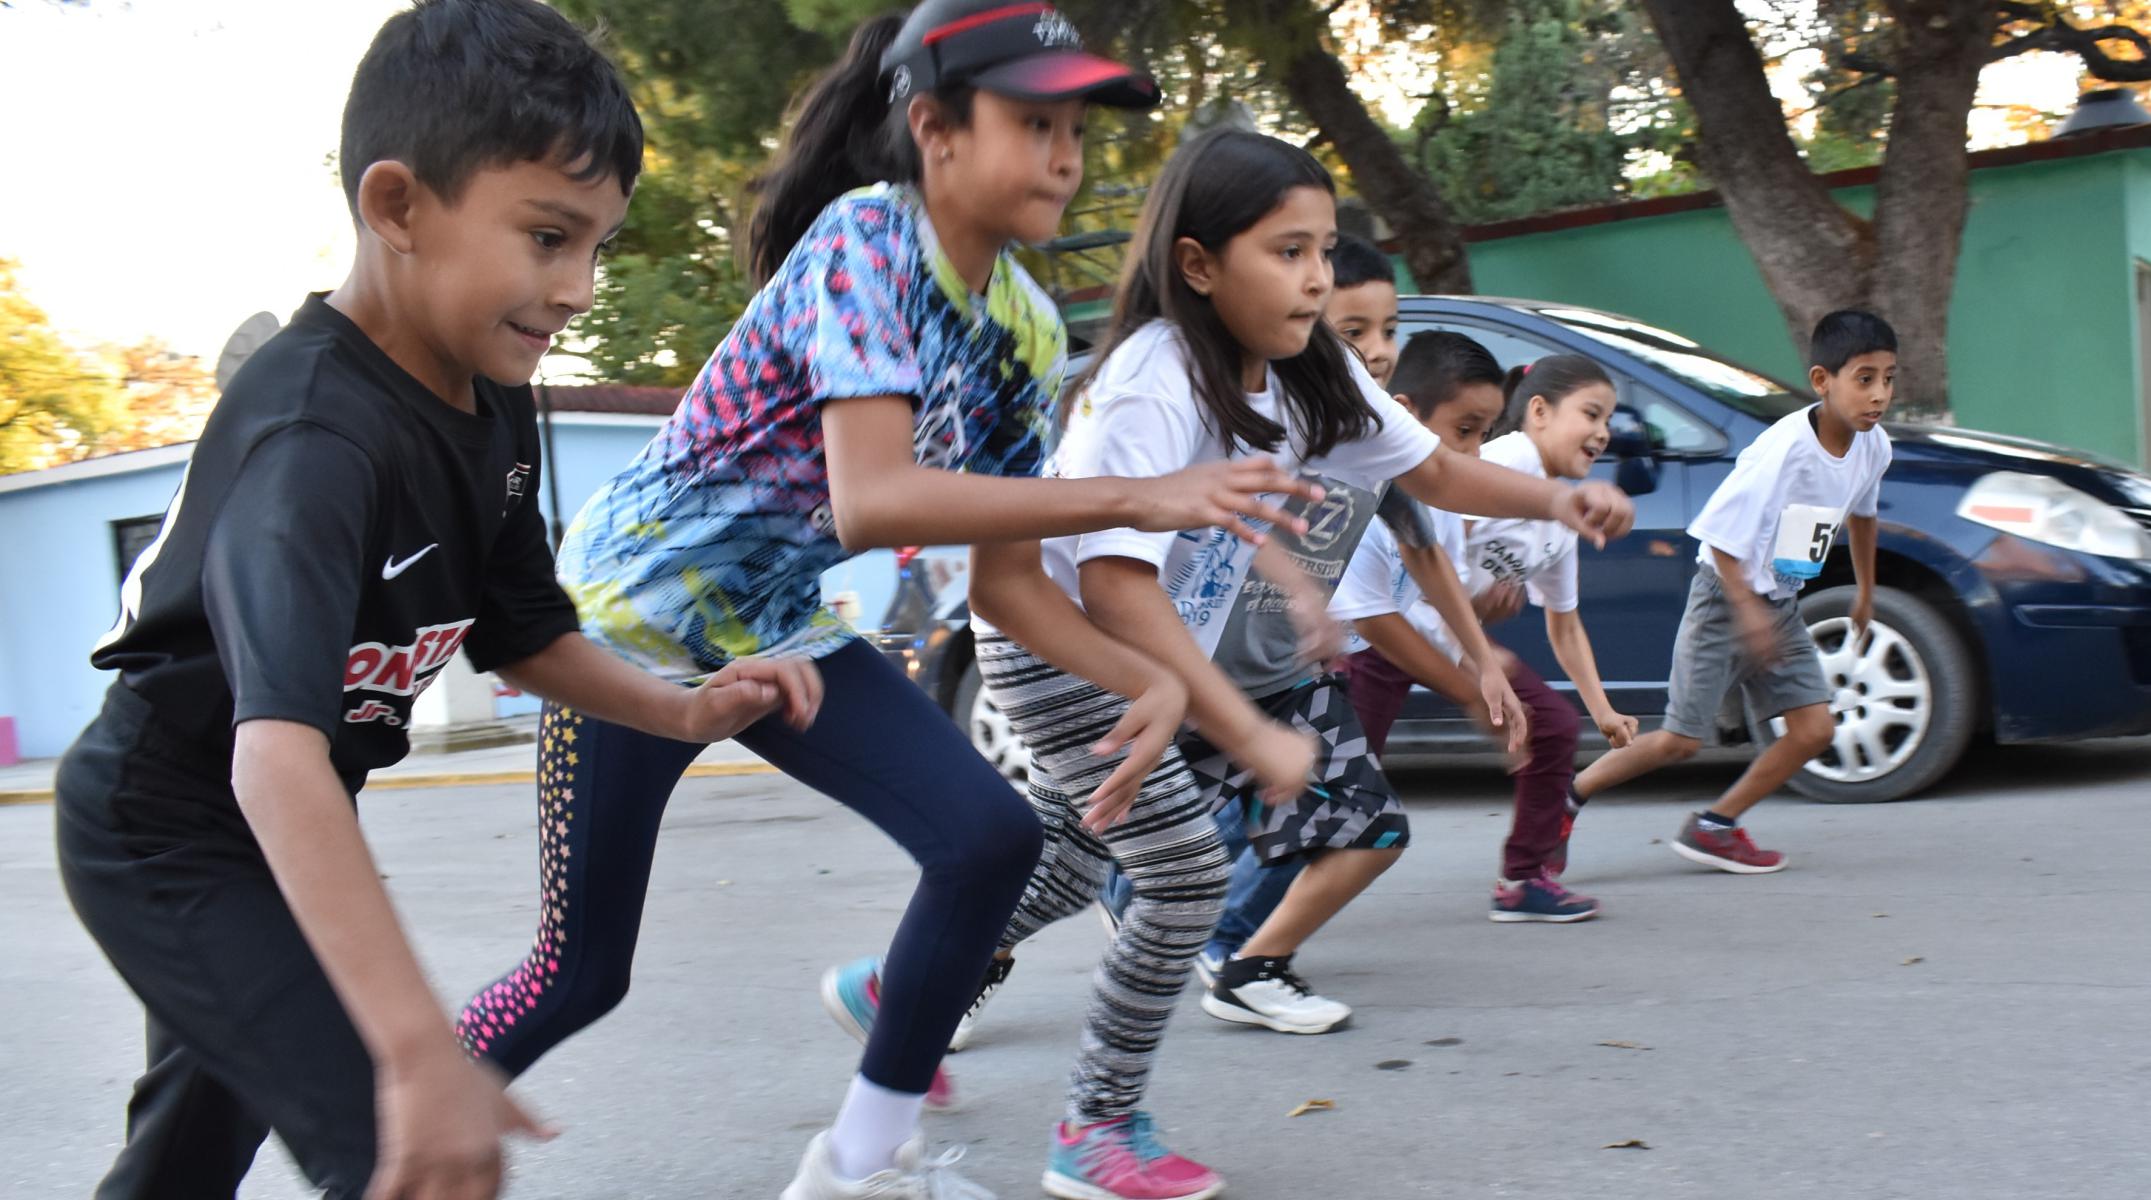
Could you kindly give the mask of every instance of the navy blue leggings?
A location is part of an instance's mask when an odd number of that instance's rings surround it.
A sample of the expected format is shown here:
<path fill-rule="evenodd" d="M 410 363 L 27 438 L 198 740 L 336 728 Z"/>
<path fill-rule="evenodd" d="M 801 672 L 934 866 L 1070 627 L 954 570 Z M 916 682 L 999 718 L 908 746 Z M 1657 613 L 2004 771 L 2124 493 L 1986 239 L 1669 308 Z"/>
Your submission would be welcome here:
<path fill-rule="evenodd" d="M 1042 851 L 1042 829 L 1027 803 L 971 746 L 961 732 L 927 696 L 864 642 L 854 641 L 819 661 L 826 693 L 816 725 L 800 733 L 772 716 L 740 734 L 737 740 L 787 774 L 850 807 L 899 842 L 923 872 L 886 957 L 880 983 L 881 1008 L 859 1070 L 872 1083 L 900 1092 L 924 1094 Z M 609 1011 L 625 997 L 662 812 L 676 784 L 702 747 L 652 736 L 548 704 L 540 729 L 541 923 L 532 951 L 518 967 L 474 996 L 461 1015 L 458 1031 L 467 1049 L 518 1075 L 552 1047 Z"/>

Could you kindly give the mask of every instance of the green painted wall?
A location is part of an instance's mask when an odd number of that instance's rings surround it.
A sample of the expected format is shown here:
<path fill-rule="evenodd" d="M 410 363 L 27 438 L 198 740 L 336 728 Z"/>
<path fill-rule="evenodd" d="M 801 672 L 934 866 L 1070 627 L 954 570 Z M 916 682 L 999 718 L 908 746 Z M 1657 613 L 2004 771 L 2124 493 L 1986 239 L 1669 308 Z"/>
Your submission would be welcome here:
<path fill-rule="evenodd" d="M 1951 313 L 1952 404 L 1959 424 L 2077 446 L 2123 460 L 2146 464 L 2134 278 L 2135 260 L 2151 261 L 2151 150 L 2129 150 L 2082 158 L 1977 170 L 1972 174 L 1972 202 Z M 1781 378 L 1797 382 L 1803 371 L 1778 311 L 1723 209 L 1708 209 L 1475 243 L 1469 249 L 1476 284 L 1482 294 L 1556 300 L 1620 312 L 1669 328 Z M 1841 190 L 1839 200 L 1863 212 L 1871 208 L 1871 188 Z"/>

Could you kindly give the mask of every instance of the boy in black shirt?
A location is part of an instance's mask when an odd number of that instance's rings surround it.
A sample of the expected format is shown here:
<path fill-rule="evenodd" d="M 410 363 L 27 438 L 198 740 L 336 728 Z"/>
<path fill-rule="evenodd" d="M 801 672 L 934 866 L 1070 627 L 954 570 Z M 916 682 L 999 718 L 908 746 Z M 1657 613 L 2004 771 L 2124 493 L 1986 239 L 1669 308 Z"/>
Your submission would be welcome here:
<path fill-rule="evenodd" d="M 121 617 L 92 660 L 122 675 L 59 769 L 58 840 L 63 880 L 83 922 L 147 1009 L 149 1065 L 129 1105 L 128 1140 L 98 1197 L 232 1197 L 267 1131 L 275 1129 L 307 1176 L 333 1198 L 494 1197 L 501 1183 L 503 1134 L 541 1132 L 484 1069 L 467 1061 L 400 928 L 357 824 L 353 797 L 370 771 L 402 758 L 413 701 L 458 650 L 526 690 L 649 732 L 696 741 L 720 740 L 781 707 L 794 724 L 811 722 L 820 694 L 811 664 L 743 661 L 691 691 L 648 677 L 586 641 L 557 583 L 537 508 L 539 444 L 527 382 L 554 333 L 590 305 L 596 254 L 623 219 L 642 151 L 641 126 L 618 75 L 566 20 L 534 0 L 423 0 L 386 23 L 357 71 L 343 119 L 341 164 L 361 243 L 350 276 L 333 294 L 312 297 L 236 376 L 207 424 L 161 530 L 125 582 Z"/>

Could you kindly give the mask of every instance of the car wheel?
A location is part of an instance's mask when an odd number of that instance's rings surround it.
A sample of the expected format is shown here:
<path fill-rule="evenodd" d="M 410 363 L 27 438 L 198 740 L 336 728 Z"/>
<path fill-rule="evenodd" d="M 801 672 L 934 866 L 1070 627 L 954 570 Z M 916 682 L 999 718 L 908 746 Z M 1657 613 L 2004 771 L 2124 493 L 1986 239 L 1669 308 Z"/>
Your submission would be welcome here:
<path fill-rule="evenodd" d="M 1006 778 L 1018 785 L 1027 782 L 1031 756 L 1004 713 L 993 703 L 990 693 L 984 687 L 974 660 L 967 663 L 953 699 L 952 716 L 962 724 L 975 749 Z"/>
<path fill-rule="evenodd" d="M 1875 589 L 1875 614 L 1866 639 L 1854 641 L 1849 615 L 1857 589 L 1837 586 L 1804 598 L 1800 608 L 1820 655 L 1837 729 L 1831 747 L 1790 780 L 1791 789 L 1821 802 L 1889 802 L 1914 795 L 1943 777 L 1960 760 L 1977 726 L 1978 690 L 1972 658 L 1952 625 L 1927 602 L 1908 592 L 1886 587 Z M 1780 716 L 1764 721 L 1749 713 L 1748 727 L 1758 747 L 1766 748 L 1781 736 L 1786 725 Z"/>

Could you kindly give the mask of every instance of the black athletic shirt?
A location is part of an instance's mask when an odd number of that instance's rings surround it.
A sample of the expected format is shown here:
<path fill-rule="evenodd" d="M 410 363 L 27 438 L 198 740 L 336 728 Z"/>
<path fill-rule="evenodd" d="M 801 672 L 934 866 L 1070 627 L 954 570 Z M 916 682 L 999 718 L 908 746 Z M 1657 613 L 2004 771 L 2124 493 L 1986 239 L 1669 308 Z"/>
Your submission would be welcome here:
<path fill-rule="evenodd" d="M 151 722 L 229 768 L 236 723 L 266 717 L 312 725 L 330 737 L 332 765 L 354 792 L 367 772 L 404 758 L 412 703 L 460 648 L 481 671 L 521 660 L 577 628 L 575 609 L 557 584 L 536 497 L 540 447 L 530 389 L 476 381 L 476 415 L 453 408 L 400 368 L 344 316 L 315 294 L 237 373 L 207 423 L 155 542 L 143 552 L 123 587 L 120 620 L 91 655 L 95 666 L 122 671 L 121 684 L 149 702 Z"/>

